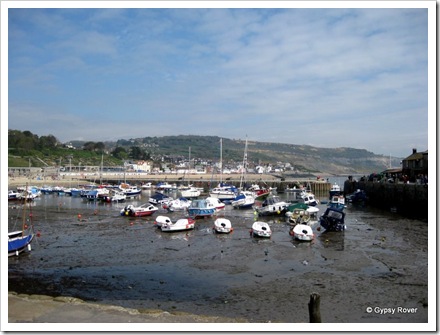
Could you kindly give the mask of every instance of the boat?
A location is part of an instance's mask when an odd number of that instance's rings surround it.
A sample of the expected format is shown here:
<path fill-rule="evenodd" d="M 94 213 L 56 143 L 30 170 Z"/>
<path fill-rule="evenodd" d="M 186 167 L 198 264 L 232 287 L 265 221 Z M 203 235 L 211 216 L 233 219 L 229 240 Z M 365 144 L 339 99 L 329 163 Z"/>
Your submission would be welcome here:
<path fill-rule="evenodd" d="M 367 195 L 365 191 L 363 190 L 357 189 L 356 191 L 346 196 L 346 199 L 351 203 L 363 202 L 367 200 Z"/>
<path fill-rule="evenodd" d="M 210 197 L 219 199 L 222 201 L 231 201 L 235 199 L 238 193 L 238 189 L 234 186 L 223 182 L 223 175 L 222 152 L 222 137 L 220 140 L 220 159 L 219 163 L 220 173 L 220 183 L 215 187 L 209 191 L 209 193 Z"/>
<path fill-rule="evenodd" d="M 309 192 L 304 192 L 301 196 L 304 201 L 304 203 L 310 206 L 317 206 L 318 204 L 318 200 L 316 200 L 314 194 Z"/>
<path fill-rule="evenodd" d="M 113 191 L 112 194 L 102 197 L 102 200 L 105 202 L 122 202 L 126 200 L 126 194 L 121 191 Z"/>
<path fill-rule="evenodd" d="M 205 199 L 196 199 L 192 200 L 191 204 L 188 208 L 188 212 L 190 217 L 197 218 L 210 217 L 214 215 L 216 212 L 216 207 Z"/>
<path fill-rule="evenodd" d="M 126 198 L 132 198 L 136 197 L 141 194 L 142 190 L 143 189 L 140 189 L 136 186 L 131 186 L 126 184 L 124 184 L 128 186 L 124 187 L 119 187 L 119 190 L 123 192 L 126 196 Z"/>
<path fill-rule="evenodd" d="M 263 237 L 267 238 L 271 237 L 272 232 L 269 225 L 265 222 L 259 221 L 257 221 L 253 223 L 251 230 L 251 235 L 258 237 Z"/>
<path fill-rule="evenodd" d="M 293 210 L 293 211 L 289 217 L 289 221 L 291 225 L 306 224 L 310 221 L 311 217 L 310 213 L 303 209 L 297 208 Z"/>
<path fill-rule="evenodd" d="M 181 197 L 182 198 L 175 199 L 163 205 L 162 207 L 171 211 L 180 210 L 187 210 L 190 205 L 191 205 L 191 201 L 185 198 Z"/>
<path fill-rule="evenodd" d="M 238 190 L 235 186 L 224 183 L 220 183 L 217 187 L 211 189 L 209 193 L 211 198 L 217 198 L 223 201 L 234 200 L 238 194 Z"/>
<path fill-rule="evenodd" d="M 198 188 L 191 186 L 184 186 L 179 189 L 180 192 L 182 197 L 187 198 L 195 198 L 199 196 L 200 196 L 201 192 Z"/>
<path fill-rule="evenodd" d="M 343 210 L 346 206 L 345 203 L 345 197 L 342 195 L 333 195 L 331 199 L 329 203 L 328 202 L 328 207 L 339 209 Z"/>
<path fill-rule="evenodd" d="M 176 184 L 170 184 L 167 182 L 159 182 L 156 186 L 156 191 L 168 192 L 172 192 L 177 190 L 177 188 Z"/>
<path fill-rule="evenodd" d="M 233 231 L 232 225 L 229 219 L 223 218 L 219 218 L 215 220 L 213 230 L 217 233 L 229 233 Z"/>
<path fill-rule="evenodd" d="M 8 192 L 8 201 L 14 200 L 18 200 L 21 194 L 21 192 L 10 190 Z"/>
<path fill-rule="evenodd" d="M 148 183 L 145 183 L 141 185 L 141 189 L 146 190 L 151 189 L 152 187 L 152 183 L 150 182 L 146 182 Z"/>
<path fill-rule="evenodd" d="M 319 208 L 316 206 L 310 206 L 301 201 L 302 202 L 293 203 L 288 205 L 287 209 L 286 216 L 289 217 L 291 216 L 295 209 L 301 209 L 306 211 L 311 218 L 315 218 L 317 215 L 319 211 Z"/>
<path fill-rule="evenodd" d="M 149 203 L 147 203 L 140 206 L 136 207 L 132 205 L 129 205 L 123 208 L 119 213 L 123 216 L 130 216 L 134 217 L 149 216 L 151 215 L 159 209 L 155 206 Z"/>
<path fill-rule="evenodd" d="M 249 191 L 241 191 L 233 201 L 231 201 L 231 205 L 236 209 L 244 209 L 251 208 L 253 207 L 255 203 L 255 199 L 253 193 Z"/>
<path fill-rule="evenodd" d="M 195 225 L 195 220 L 191 218 L 185 218 L 179 219 L 175 222 L 173 223 L 170 218 L 163 216 L 156 218 L 156 222 L 158 222 L 157 218 L 159 218 L 159 222 L 161 231 L 166 232 L 177 231 L 181 231 L 194 229 Z"/>
<path fill-rule="evenodd" d="M 149 198 L 149 203 L 158 206 L 168 205 L 170 202 L 174 200 L 173 198 L 169 196 L 159 192 L 157 192 Z"/>
<path fill-rule="evenodd" d="M 299 240 L 304 241 L 311 241 L 313 240 L 315 236 L 312 229 L 309 225 L 305 224 L 297 224 L 290 230 L 289 234 Z"/>
<path fill-rule="evenodd" d="M 33 232 L 33 224 L 27 225 L 26 222 L 26 213 L 27 201 L 25 197 L 22 216 L 23 215 L 22 230 L 13 231 L 8 233 L 8 257 L 13 256 L 19 256 L 19 254 L 27 250 L 31 252 L 31 243 L 35 235 Z M 32 219 L 32 213 L 28 216 Z M 30 201 L 29 204 L 30 207 Z"/>
<path fill-rule="evenodd" d="M 346 229 L 345 220 L 345 214 L 343 210 L 328 207 L 323 215 L 321 216 L 319 221 L 321 226 L 327 231 L 343 231 Z"/>
<path fill-rule="evenodd" d="M 221 202 L 220 199 L 211 197 L 207 197 L 206 200 L 208 202 L 214 206 L 216 210 L 217 213 L 226 207 L 225 203 Z"/>
<path fill-rule="evenodd" d="M 284 215 L 287 211 L 288 203 L 280 200 L 279 196 L 274 195 L 270 195 L 262 204 L 261 207 L 257 206 L 254 207 L 258 215 Z"/>
<path fill-rule="evenodd" d="M 333 196 L 337 196 L 341 195 L 341 187 L 336 183 L 334 183 L 331 187 L 329 191 L 329 197 L 331 200 Z"/>
<path fill-rule="evenodd" d="M 267 198 L 270 194 L 271 193 L 271 189 L 267 188 L 261 188 L 258 184 L 254 184 L 250 186 L 247 190 L 253 192 L 255 200 L 262 201 Z"/>

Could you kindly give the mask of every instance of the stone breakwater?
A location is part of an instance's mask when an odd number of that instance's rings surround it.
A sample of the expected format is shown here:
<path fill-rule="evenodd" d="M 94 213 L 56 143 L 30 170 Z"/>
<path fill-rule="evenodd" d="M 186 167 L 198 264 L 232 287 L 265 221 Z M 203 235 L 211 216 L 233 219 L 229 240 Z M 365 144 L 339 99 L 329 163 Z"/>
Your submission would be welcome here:
<path fill-rule="evenodd" d="M 241 180 L 241 175 L 237 174 L 215 175 L 209 175 L 205 174 L 201 175 L 155 174 L 151 174 L 133 173 L 124 175 L 120 173 L 103 173 L 102 176 L 98 174 L 81 176 L 64 174 L 56 178 L 43 178 L 9 177 L 8 184 L 10 188 L 21 186 L 26 184 L 38 186 L 48 185 L 53 186 L 68 186 L 75 187 L 86 184 L 95 183 L 104 183 L 117 184 L 123 182 L 140 185 L 147 182 L 151 182 L 154 185 L 160 182 L 164 182 L 180 184 L 191 184 L 197 187 L 202 187 L 207 191 L 218 184 L 220 180 L 239 187 Z M 322 179 L 316 177 L 304 178 L 281 178 L 275 175 L 265 174 L 247 174 L 246 179 L 246 185 L 257 184 L 263 186 L 276 188 L 278 192 L 283 192 L 288 188 L 301 185 L 310 185 L 312 192 L 319 196 L 328 196 L 328 192 L 331 188 L 331 184 Z"/>

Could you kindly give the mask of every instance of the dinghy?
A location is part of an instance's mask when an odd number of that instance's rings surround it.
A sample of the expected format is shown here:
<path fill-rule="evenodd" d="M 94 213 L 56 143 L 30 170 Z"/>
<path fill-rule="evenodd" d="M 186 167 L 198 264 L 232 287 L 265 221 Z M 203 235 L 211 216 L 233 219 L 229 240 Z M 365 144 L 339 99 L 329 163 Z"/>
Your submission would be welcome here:
<path fill-rule="evenodd" d="M 229 233 L 233 231 L 233 229 L 230 220 L 229 220 L 225 218 L 219 218 L 215 220 L 214 224 L 214 228 L 213 228 L 216 233 Z"/>
<path fill-rule="evenodd" d="M 173 223 L 168 217 L 164 216 L 158 216 L 156 219 L 155 224 L 159 226 L 160 224 L 160 229 L 164 232 L 181 231 L 194 229 L 195 225 L 195 220 L 191 218 L 185 218 L 179 219 L 175 222 Z"/>
<path fill-rule="evenodd" d="M 261 237 L 263 237 L 270 238 L 272 233 L 270 227 L 266 222 L 259 221 L 257 221 L 253 223 L 251 230 L 251 234 L 254 236 Z"/>
<path fill-rule="evenodd" d="M 298 224 L 290 230 L 289 234 L 299 240 L 304 241 L 312 241 L 314 238 L 314 234 L 312 228 L 306 224 Z"/>

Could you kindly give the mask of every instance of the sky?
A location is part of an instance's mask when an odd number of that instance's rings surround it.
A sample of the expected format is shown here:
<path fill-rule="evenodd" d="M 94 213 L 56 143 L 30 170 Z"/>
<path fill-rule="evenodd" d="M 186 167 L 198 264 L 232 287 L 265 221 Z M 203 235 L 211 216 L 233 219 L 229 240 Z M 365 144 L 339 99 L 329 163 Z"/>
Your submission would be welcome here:
<path fill-rule="evenodd" d="M 368 150 L 377 154 L 405 157 L 411 154 L 413 148 L 423 151 L 428 149 L 428 100 L 428 8 L 405 8 L 410 2 L 401 3 L 400 8 L 252 8 L 167 8 L 64 8 L 51 1 L 50 6 L 60 8 L 9 8 L 7 15 L 8 129 L 27 130 L 40 136 L 53 135 L 62 142 L 74 140 L 101 141 L 171 135 L 212 135 L 226 138 L 316 146 L 326 148 L 349 147 Z M 107 2 L 97 2 L 95 7 L 105 6 Z M 373 2 L 376 7 L 382 2 Z"/>

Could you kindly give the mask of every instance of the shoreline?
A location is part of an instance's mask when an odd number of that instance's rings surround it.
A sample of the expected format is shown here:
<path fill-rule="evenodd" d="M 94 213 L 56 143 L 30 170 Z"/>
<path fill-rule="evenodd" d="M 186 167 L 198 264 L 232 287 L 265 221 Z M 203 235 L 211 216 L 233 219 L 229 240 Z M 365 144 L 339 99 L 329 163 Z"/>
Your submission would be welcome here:
<path fill-rule="evenodd" d="M 156 309 L 139 309 L 127 308 L 119 306 L 88 302 L 77 298 L 60 296 L 52 297 L 47 295 L 31 294 L 19 294 L 15 292 L 8 292 L 8 323 L 248 323 L 248 320 L 222 317 L 218 317 L 198 315 L 182 312 L 172 312 Z"/>

